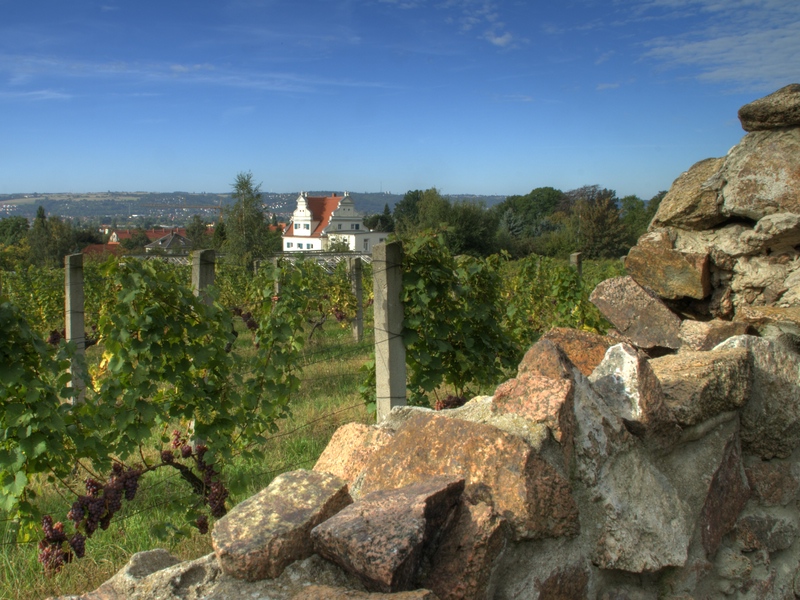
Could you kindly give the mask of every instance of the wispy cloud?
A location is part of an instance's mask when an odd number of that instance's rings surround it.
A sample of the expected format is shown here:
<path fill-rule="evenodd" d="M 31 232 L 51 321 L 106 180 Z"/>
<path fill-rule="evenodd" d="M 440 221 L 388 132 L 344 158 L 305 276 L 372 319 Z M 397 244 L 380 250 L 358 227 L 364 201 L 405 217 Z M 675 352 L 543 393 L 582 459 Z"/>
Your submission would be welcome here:
<path fill-rule="evenodd" d="M 612 89 L 616 89 L 620 87 L 620 83 L 601 83 L 596 86 L 596 90 L 599 91 L 609 90 Z"/>
<path fill-rule="evenodd" d="M 749 90 L 770 90 L 800 79 L 800 4 L 795 0 L 731 0 L 725 3 L 718 0 L 651 0 L 637 4 L 641 15 L 658 14 L 665 18 L 686 20 L 691 25 L 679 34 L 657 37 L 646 42 L 645 58 L 652 59 L 668 67 L 690 67 L 697 70 L 696 77 L 700 80 L 730 85 Z"/>
<path fill-rule="evenodd" d="M 68 100 L 73 97 L 73 95 L 51 90 L 34 90 L 32 91 L 0 91 L 0 99 L 12 100 L 31 101 Z"/>

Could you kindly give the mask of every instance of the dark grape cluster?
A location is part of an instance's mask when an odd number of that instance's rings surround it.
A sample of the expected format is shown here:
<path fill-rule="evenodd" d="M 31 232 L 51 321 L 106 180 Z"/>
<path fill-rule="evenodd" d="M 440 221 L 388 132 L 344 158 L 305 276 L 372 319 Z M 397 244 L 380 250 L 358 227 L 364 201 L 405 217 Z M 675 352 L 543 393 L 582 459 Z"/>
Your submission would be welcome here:
<path fill-rule="evenodd" d="M 46 573 L 50 574 L 58 572 L 65 564 L 71 562 L 73 556 L 71 551 L 65 548 L 64 544 L 67 540 L 62 523 L 58 522 L 54 524 L 51 515 L 45 515 L 42 520 L 42 527 L 45 537 L 39 542 L 38 549 L 38 560 L 43 566 Z"/>
<path fill-rule="evenodd" d="M 196 518 L 195 524 L 201 534 L 207 534 L 209 527 L 208 519 L 206 515 L 201 515 Z"/>

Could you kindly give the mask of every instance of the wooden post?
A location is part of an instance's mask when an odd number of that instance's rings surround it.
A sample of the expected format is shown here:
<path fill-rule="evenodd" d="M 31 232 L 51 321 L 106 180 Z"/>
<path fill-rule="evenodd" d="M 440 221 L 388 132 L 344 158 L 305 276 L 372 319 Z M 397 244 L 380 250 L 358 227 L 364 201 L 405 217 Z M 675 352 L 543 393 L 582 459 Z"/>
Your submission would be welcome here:
<path fill-rule="evenodd" d="M 206 304 L 210 304 L 212 300 L 204 291 L 208 286 L 213 285 L 215 278 L 215 251 L 212 249 L 207 249 L 192 252 L 192 288 L 195 295 L 201 297 Z"/>
<path fill-rule="evenodd" d="M 579 277 L 582 276 L 582 252 L 575 252 L 570 255 L 570 266 L 576 269 Z"/>
<path fill-rule="evenodd" d="M 373 250 L 374 286 L 374 309 L 377 415 L 377 422 L 383 421 L 393 407 L 406 405 L 406 373 L 405 350 L 402 339 L 403 309 L 401 300 L 402 282 L 402 245 L 398 242 L 376 244 Z"/>
<path fill-rule="evenodd" d="M 76 354 L 72 359 L 70 369 L 72 376 L 70 386 L 76 389 L 76 394 L 73 400 L 74 404 L 82 403 L 85 398 L 85 375 L 83 368 L 85 361 L 85 327 L 83 258 L 81 253 L 65 256 L 65 328 L 66 340 L 75 344 Z"/>
<path fill-rule="evenodd" d="M 271 259 L 274 269 L 275 277 L 274 281 L 273 290 L 275 296 L 279 296 L 281 284 L 280 283 L 280 273 L 279 269 L 281 265 L 281 258 L 276 256 Z"/>
<path fill-rule="evenodd" d="M 352 325 L 354 340 L 359 344 L 363 339 L 364 322 L 363 315 L 363 300 L 362 261 L 360 257 L 350 257 L 348 260 L 348 269 L 353 293 L 356 300 L 356 315 Z"/>

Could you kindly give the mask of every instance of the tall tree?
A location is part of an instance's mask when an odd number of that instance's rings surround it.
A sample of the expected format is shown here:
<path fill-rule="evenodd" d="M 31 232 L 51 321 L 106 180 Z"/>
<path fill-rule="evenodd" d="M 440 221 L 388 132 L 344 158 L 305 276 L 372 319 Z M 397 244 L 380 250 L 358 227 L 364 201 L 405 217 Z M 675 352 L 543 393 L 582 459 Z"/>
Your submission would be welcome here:
<path fill-rule="evenodd" d="M 393 232 L 395 227 L 394 219 L 387 203 L 382 214 L 378 213 L 368 215 L 363 219 L 363 223 L 369 230 L 384 232 Z"/>
<path fill-rule="evenodd" d="M 408 190 L 402 200 L 395 205 L 393 214 L 395 225 L 395 232 L 401 236 L 415 229 L 418 219 L 418 208 L 424 192 L 421 190 Z"/>
<path fill-rule="evenodd" d="M 26 237 L 29 229 L 29 224 L 27 218 L 20 216 L 12 216 L 0 219 L 0 244 L 9 246 L 18 244 Z"/>
<path fill-rule="evenodd" d="M 237 174 L 233 187 L 232 197 L 236 201 L 226 212 L 226 241 L 223 248 L 237 263 L 250 267 L 255 260 L 261 260 L 281 250 L 281 232 L 270 231 L 268 220 L 262 205 L 261 184 L 255 184 L 251 172 Z"/>
<path fill-rule="evenodd" d="M 203 218 L 199 215 L 195 213 L 190 219 L 186 226 L 186 236 L 192 244 L 192 247 L 196 249 L 201 249 L 210 246 L 210 239 L 206 236 L 207 224 Z"/>
<path fill-rule="evenodd" d="M 32 226 L 28 232 L 29 254 L 29 260 L 33 265 L 45 267 L 54 267 L 63 266 L 63 257 L 76 249 L 74 232 L 70 223 L 55 216 L 47 217 L 43 207 L 39 206 Z"/>

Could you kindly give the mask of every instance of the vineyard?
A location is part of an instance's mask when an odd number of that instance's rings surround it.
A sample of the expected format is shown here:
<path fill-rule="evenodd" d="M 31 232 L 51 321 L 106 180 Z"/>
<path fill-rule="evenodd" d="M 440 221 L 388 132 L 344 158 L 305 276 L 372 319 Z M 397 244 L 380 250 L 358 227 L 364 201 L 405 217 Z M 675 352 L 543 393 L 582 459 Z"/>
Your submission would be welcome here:
<path fill-rule="evenodd" d="M 85 263 L 83 268 L 87 349 L 84 356 L 64 340 L 64 270 L 21 268 L 2 273 L 0 363 L 0 532 L 4 559 L 0 565 L 9 598 L 25 576 L 40 583 L 37 592 L 92 587 L 80 574 L 83 562 L 100 565 L 112 555 L 123 561 L 132 546 L 118 547 L 117 539 L 136 536 L 141 547 L 182 544 L 186 555 L 208 551 L 208 543 L 200 534 L 231 505 L 267 484 L 277 473 L 295 468 L 310 468 L 335 428 L 342 420 L 368 420 L 374 393 L 373 333 L 371 323 L 372 276 L 384 267 L 379 262 L 364 265 L 363 305 L 359 308 L 346 261 L 329 270 L 311 260 L 262 265 L 255 273 L 218 260 L 214 285 L 204 291 L 209 300 L 191 290 L 191 269 L 160 261 L 128 259 Z M 516 262 L 500 255 L 484 259 L 451 255 L 440 238 L 420 235 L 404 247 L 402 296 L 409 402 L 431 406 L 450 397 L 466 397 L 490 390 L 513 373 L 525 349 L 553 325 L 602 331 L 606 325 L 587 297 L 598 281 L 621 273 L 620 262 L 586 262 L 581 276 L 564 262 L 533 256 Z M 349 328 L 361 307 L 366 317 L 363 341 L 356 340 Z M 85 390 L 70 385 L 71 373 L 84 373 Z M 37 556 L 51 578 L 33 575 Z M 99 581 L 113 571 L 115 563 L 100 569 Z M 61 568 L 85 552 L 89 560 Z"/>

